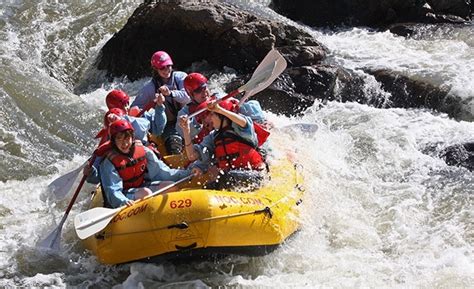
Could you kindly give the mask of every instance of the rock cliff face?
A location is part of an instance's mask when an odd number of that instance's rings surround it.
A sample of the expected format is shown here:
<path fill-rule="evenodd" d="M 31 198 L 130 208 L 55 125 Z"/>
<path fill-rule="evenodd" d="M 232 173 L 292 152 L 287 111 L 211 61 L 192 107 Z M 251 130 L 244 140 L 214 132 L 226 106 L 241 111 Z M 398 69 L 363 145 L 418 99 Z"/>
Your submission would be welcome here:
<path fill-rule="evenodd" d="M 267 89 L 255 96 L 261 102 L 264 109 L 277 113 L 292 115 L 300 113 L 313 104 L 315 99 L 346 101 L 355 101 L 379 107 L 424 107 L 447 113 L 451 116 L 460 119 L 473 119 L 471 112 L 465 110 L 459 98 L 450 94 L 444 89 L 399 74 L 393 71 L 365 71 L 374 76 L 384 90 L 391 94 L 391 98 L 367 96 L 364 91 L 364 80 L 358 75 L 344 68 L 325 63 L 327 49 L 304 30 L 282 22 L 259 18 L 232 5 L 215 1 L 169 1 L 156 3 L 145 3 L 139 6 L 125 26 L 109 40 L 103 48 L 97 62 L 98 68 L 105 70 L 112 76 L 126 75 L 129 79 L 134 80 L 150 75 L 150 57 L 156 50 L 165 50 L 171 54 L 176 69 L 190 72 L 192 64 L 198 62 L 205 62 L 207 69 L 198 69 L 209 76 L 213 70 L 228 67 L 235 69 L 239 76 L 227 86 L 228 91 L 234 89 L 248 80 L 256 67 L 270 49 L 275 48 L 280 51 L 288 63 L 288 69 Z M 326 11 L 334 11 L 325 16 L 336 17 L 343 7 L 348 14 L 349 3 L 356 5 L 358 1 L 348 1 L 338 0 L 301 3 L 296 8 L 293 1 L 274 0 L 282 5 L 287 5 L 303 16 L 316 8 Z M 365 10 L 360 6 L 356 6 L 368 17 L 380 17 L 379 9 L 390 7 L 415 7 L 418 0 L 365 1 L 367 5 Z M 439 0 L 437 9 L 449 11 L 455 6 L 443 5 Z M 313 18 L 319 15 L 314 11 Z"/>
<path fill-rule="evenodd" d="M 326 48 L 305 31 L 287 24 L 258 18 L 229 4 L 209 1 L 205 3 L 183 1 L 183 2 L 143 4 L 134 13 L 125 26 L 106 43 L 97 62 L 98 68 L 105 70 L 112 76 L 126 75 L 129 79 L 133 80 L 150 75 L 149 59 L 156 50 L 164 50 L 170 53 L 177 69 L 186 70 L 195 62 L 205 60 L 210 67 L 220 69 L 225 66 L 234 68 L 242 76 L 242 80 L 248 80 L 253 71 L 269 50 L 276 47 L 288 62 L 288 68 L 270 91 L 263 91 L 259 97 L 265 109 L 275 112 L 290 114 L 302 112 L 313 103 L 315 98 L 334 99 L 337 92 L 333 89 L 338 81 L 350 84 L 353 79 L 346 77 L 342 79 L 337 75 L 351 75 L 342 68 L 321 64 L 326 56 Z M 283 107 L 282 102 L 289 104 Z"/>
<path fill-rule="evenodd" d="M 170 53 L 178 69 L 183 69 L 190 66 L 193 62 L 205 60 L 212 66 L 219 68 L 226 66 L 231 67 L 242 73 L 250 73 L 269 51 L 275 47 L 281 52 L 291 66 L 311 65 L 319 63 L 325 56 L 326 52 L 325 48 L 308 34 L 290 25 L 267 20 L 263 20 L 225 3 L 209 2 L 203 3 L 185 1 L 181 3 L 158 3 L 141 5 L 135 12 L 123 29 L 116 34 L 103 48 L 98 64 L 98 69 L 105 69 L 113 75 L 126 75 L 132 80 L 149 75 L 149 59 L 156 50 L 164 50 Z"/>

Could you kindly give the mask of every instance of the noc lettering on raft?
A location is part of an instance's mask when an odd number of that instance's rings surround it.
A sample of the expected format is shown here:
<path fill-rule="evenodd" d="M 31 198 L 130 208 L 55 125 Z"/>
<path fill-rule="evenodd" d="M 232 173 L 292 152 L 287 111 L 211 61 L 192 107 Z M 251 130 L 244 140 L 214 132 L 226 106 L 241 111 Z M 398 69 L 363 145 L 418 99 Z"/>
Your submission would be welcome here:
<path fill-rule="evenodd" d="M 137 215 L 143 213 L 146 209 L 148 204 L 146 203 L 144 204 L 141 205 L 141 206 L 127 212 L 124 212 L 115 216 L 112 221 L 114 223 Z"/>
<path fill-rule="evenodd" d="M 260 205 L 264 205 L 262 201 L 258 198 L 244 197 L 224 196 L 221 196 L 217 195 L 215 196 L 214 197 L 215 201 L 223 203 L 232 204 L 237 204 L 242 205 L 240 204 Z"/>

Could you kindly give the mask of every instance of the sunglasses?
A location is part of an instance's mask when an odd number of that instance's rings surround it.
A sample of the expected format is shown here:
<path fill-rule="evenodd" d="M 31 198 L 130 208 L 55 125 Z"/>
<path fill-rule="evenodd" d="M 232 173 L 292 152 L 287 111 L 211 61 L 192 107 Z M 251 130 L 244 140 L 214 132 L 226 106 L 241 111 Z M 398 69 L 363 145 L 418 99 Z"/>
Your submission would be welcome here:
<path fill-rule="evenodd" d="M 193 94 L 196 93 L 201 93 L 208 87 L 206 86 L 208 85 L 204 84 L 202 85 L 198 88 L 194 90 L 193 89 Z"/>
<path fill-rule="evenodd" d="M 168 65 L 166 66 L 165 66 L 161 68 L 157 69 L 161 71 L 171 69 L 172 67 L 172 65 Z"/>

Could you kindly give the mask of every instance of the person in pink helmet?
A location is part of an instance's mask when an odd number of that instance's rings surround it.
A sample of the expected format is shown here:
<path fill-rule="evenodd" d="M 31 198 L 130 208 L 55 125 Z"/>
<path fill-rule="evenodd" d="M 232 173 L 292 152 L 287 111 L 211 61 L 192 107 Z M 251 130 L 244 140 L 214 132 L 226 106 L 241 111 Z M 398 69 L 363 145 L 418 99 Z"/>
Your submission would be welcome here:
<path fill-rule="evenodd" d="M 138 106 L 141 110 L 154 101 L 160 94 L 164 96 L 165 100 L 165 110 L 167 121 L 162 136 L 168 153 L 173 154 L 177 154 L 181 153 L 183 149 L 182 138 L 176 130 L 177 114 L 182 107 L 191 101 L 184 87 L 184 80 L 188 74 L 184 72 L 173 70 L 173 62 L 169 54 L 164 51 L 157 51 L 151 56 L 152 79 L 144 85 L 133 102 L 131 107 Z"/>

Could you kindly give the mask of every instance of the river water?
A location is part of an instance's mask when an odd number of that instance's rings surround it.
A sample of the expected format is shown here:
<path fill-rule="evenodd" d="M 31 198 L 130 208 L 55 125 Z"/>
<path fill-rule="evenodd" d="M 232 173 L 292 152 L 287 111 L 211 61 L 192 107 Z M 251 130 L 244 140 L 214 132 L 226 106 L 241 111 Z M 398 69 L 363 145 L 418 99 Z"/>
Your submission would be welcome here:
<path fill-rule="evenodd" d="M 71 1 L 67 4 L 44 0 L 37 1 L 3 1 L 0 10 L 0 163 L 0 287 L 43 287 L 188 288 L 212 286 L 253 287 L 362 288 L 474 288 L 474 264 L 472 248 L 474 238 L 473 213 L 474 175 L 466 169 L 447 166 L 436 153 L 448 145 L 474 140 L 474 123 L 454 120 L 442 114 L 420 109 L 378 109 L 359 104 L 330 102 L 324 105 L 316 104 L 300 117 L 287 118 L 269 113 L 268 117 L 279 126 L 302 122 L 319 125 L 319 131 L 310 134 L 299 130 L 274 132 L 272 136 L 275 148 L 295 150 L 299 162 L 303 165 L 307 191 L 300 232 L 272 254 L 261 257 L 231 257 L 217 261 L 151 264 L 135 263 L 118 266 L 103 266 L 82 247 L 75 234 L 72 223 L 73 216 L 87 206 L 90 187 L 84 189 L 64 226 L 61 253 L 52 255 L 36 249 L 36 242 L 46 236 L 60 219 L 69 201 L 54 202 L 44 191 L 50 181 L 83 163 L 96 144 L 92 138 L 100 126 L 106 91 L 119 86 L 134 95 L 147 79 L 131 82 L 119 77 L 111 82 L 93 68 L 93 62 L 104 43 L 123 26 L 139 3 L 128 1 Z M 315 30 L 304 27 L 331 50 L 328 61 L 357 71 L 364 67 L 392 69 L 450 87 L 473 112 L 474 78 L 474 25 L 455 27 L 446 25 L 439 27 L 428 26 L 413 39 L 357 28 L 334 31 Z M 367 75 L 366 97 L 389 97 L 376 82 Z M 239 0 L 240 4 L 255 10 L 263 17 L 283 19 L 265 7 Z M 232 76 L 224 74 L 212 77 L 212 85 L 217 89 Z"/>

